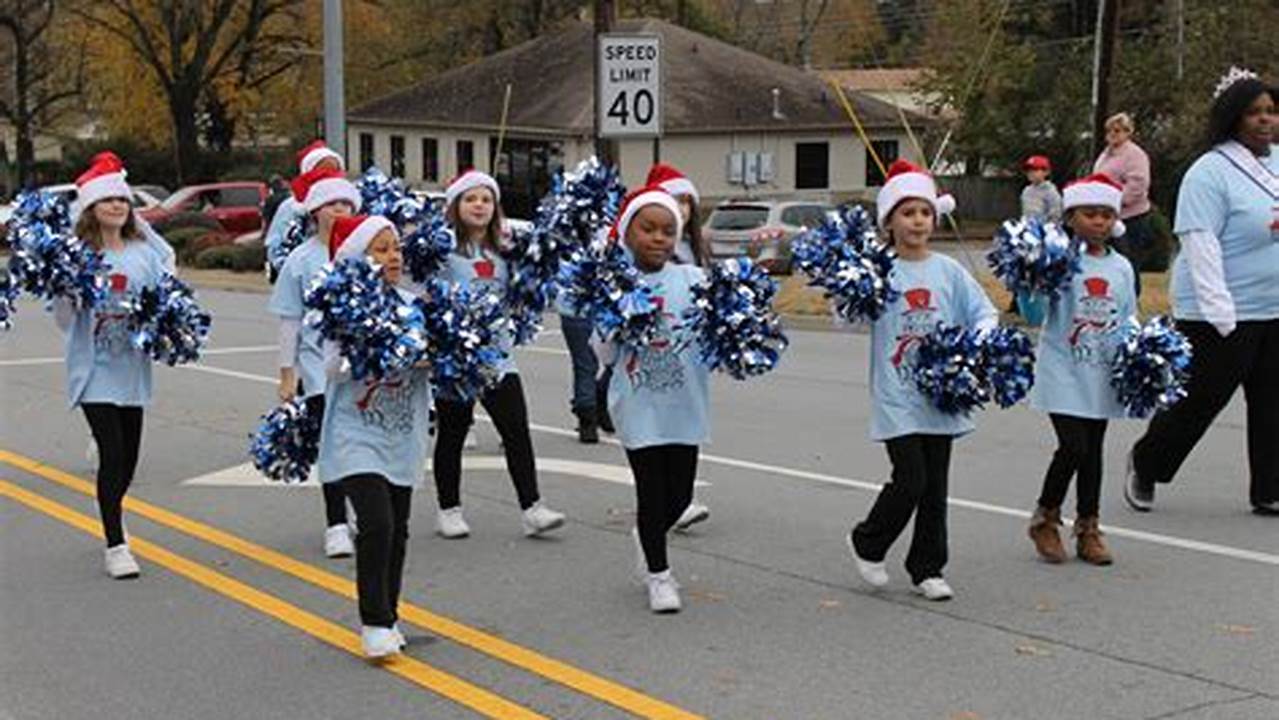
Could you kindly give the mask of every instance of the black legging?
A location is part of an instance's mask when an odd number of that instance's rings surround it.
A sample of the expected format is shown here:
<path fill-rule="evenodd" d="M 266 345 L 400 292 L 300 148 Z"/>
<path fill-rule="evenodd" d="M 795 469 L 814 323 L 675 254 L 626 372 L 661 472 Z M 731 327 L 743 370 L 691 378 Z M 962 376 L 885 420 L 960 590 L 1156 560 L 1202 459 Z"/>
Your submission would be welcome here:
<path fill-rule="evenodd" d="M 1191 341 L 1193 352 L 1186 397 L 1171 408 L 1155 415 L 1142 438 L 1133 447 L 1133 465 L 1138 475 L 1144 482 L 1169 483 L 1189 454 L 1239 386 L 1243 386 L 1247 409 L 1247 447 L 1250 478 L 1250 500 L 1254 507 L 1279 500 L 1279 320 L 1240 322 L 1228 337 L 1222 338 L 1215 328 L 1207 322 L 1177 320 L 1176 327 Z"/>
<path fill-rule="evenodd" d="M 408 535 L 408 525 L 411 507 L 412 488 L 394 485 L 378 474 L 359 474 L 343 478 L 340 482 L 344 492 L 354 505 L 359 524 L 355 542 L 358 598 L 361 623 L 366 626 L 391 627 L 398 619 L 397 607 L 401 590 Z"/>
<path fill-rule="evenodd" d="M 98 450 L 99 462 L 97 473 L 97 499 L 107 547 L 113 547 L 125 542 L 122 518 L 122 502 L 133 479 L 138 460 L 143 423 L 143 408 L 134 406 L 122 406 L 104 403 L 82 403 L 81 408 L 88 422 Z"/>
<path fill-rule="evenodd" d="M 637 526 L 649 571 L 656 574 L 668 569 L 666 538 L 669 532 L 691 501 L 698 460 L 699 448 L 694 445 L 671 444 L 625 450 L 634 475 L 637 500 Z"/>
<path fill-rule="evenodd" d="M 1058 447 L 1047 470 L 1038 504 L 1042 508 L 1056 509 L 1061 507 L 1073 477 L 1077 476 L 1076 493 L 1077 515 L 1081 517 L 1093 517 L 1099 514 L 1100 492 L 1103 470 L 1104 439 L 1108 424 L 1107 420 L 1086 418 L 1053 413 L 1050 418 L 1058 440 Z"/>
<path fill-rule="evenodd" d="M 330 482 L 321 484 L 324 501 L 327 527 L 345 524 L 347 520 L 347 514 L 345 498 L 341 483 Z M 322 417 L 325 409 L 325 395 L 319 394 L 306 398 L 305 402 L 308 414 L 318 417 Z M 301 392 L 301 386 L 299 382 L 299 392 Z"/>
<path fill-rule="evenodd" d="M 496 387 L 481 395 L 479 402 L 491 417 L 503 443 L 507 468 L 516 490 L 521 509 L 528 509 L 540 500 L 526 404 L 519 375 L 515 373 L 507 373 Z M 466 435 L 473 422 L 474 403 L 437 398 L 436 403 L 438 430 L 433 457 L 433 473 L 436 485 L 438 504 L 441 509 L 450 509 L 460 505 L 460 493 L 462 453 Z"/>
<path fill-rule="evenodd" d="M 853 529 L 852 539 L 859 556 L 873 562 L 880 562 L 914 515 L 914 534 L 905 565 L 914 583 L 941 576 L 948 559 L 947 517 L 948 473 L 953 436 L 916 434 L 889 439 L 886 446 L 892 465 L 891 481 L 882 488 L 868 516 Z"/>

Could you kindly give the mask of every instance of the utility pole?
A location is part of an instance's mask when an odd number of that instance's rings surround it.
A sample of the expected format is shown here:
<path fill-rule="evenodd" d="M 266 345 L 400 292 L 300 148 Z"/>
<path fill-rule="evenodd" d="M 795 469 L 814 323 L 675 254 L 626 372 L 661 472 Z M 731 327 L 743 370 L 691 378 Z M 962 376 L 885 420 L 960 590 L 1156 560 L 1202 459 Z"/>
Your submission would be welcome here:
<path fill-rule="evenodd" d="M 594 69 L 593 76 L 593 93 L 595 109 L 593 114 L 595 149 L 595 153 L 601 163 L 609 165 L 618 165 L 617 148 L 615 141 L 601 137 L 599 118 L 599 95 L 601 64 L 599 54 L 600 36 L 612 30 L 616 12 L 614 0 L 594 0 L 594 35 L 592 52 Z"/>
<path fill-rule="evenodd" d="M 323 8 L 324 76 L 324 120 L 326 144 L 347 161 L 348 168 L 355 163 L 349 162 L 346 151 L 346 135 L 343 64 L 344 60 L 342 4 L 341 0 L 324 0 Z"/>
<path fill-rule="evenodd" d="M 1120 0 L 1099 0 L 1095 45 L 1092 101 L 1093 105 L 1093 155 L 1099 154 L 1105 145 L 1105 121 L 1109 114 L 1110 88 L 1110 78 L 1116 46 L 1118 33 Z"/>
<path fill-rule="evenodd" d="M 1179 82 L 1183 80 L 1184 76 L 1185 22 L 1185 0 L 1175 0 L 1176 40 L 1176 77 Z"/>

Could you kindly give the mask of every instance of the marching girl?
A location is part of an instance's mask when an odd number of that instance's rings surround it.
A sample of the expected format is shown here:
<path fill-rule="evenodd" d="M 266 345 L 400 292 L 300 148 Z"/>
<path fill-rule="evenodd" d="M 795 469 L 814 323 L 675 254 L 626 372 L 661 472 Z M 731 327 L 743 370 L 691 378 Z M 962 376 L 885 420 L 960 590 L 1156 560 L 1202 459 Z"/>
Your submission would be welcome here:
<path fill-rule="evenodd" d="M 279 318 L 279 381 L 276 394 L 283 403 L 300 395 L 306 404 L 308 413 L 323 417 L 326 402 L 324 358 L 319 331 L 303 323 L 305 313 L 304 298 L 311 281 L 330 259 L 329 245 L 336 219 L 352 215 L 359 208 L 361 201 L 358 189 L 337 169 L 317 167 L 294 179 L 292 185 L 298 208 L 316 219 L 317 233 L 292 251 L 282 265 L 268 304 L 268 310 Z M 321 475 L 326 521 L 323 546 L 328 558 L 350 557 L 354 552 L 343 487 Z"/>
<path fill-rule="evenodd" d="M 104 153 L 76 181 L 81 210 L 75 229 L 77 237 L 102 253 L 110 268 L 106 298 L 96 308 L 78 308 L 72 301 L 60 298 L 55 303 L 55 319 L 66 334 L 66 357 L 68 396 L 72 407 L 79 406 L 86 417 L 98 450 L 97 500 L 106 542 L 105 571 L 114 579 L 138 578 L 140 569 L 129 548 L 122 517 L 122 503 L 137 468 L 145 407 L 152 400 L 151 360 L 144 351 L 132 347 L 126 303 L 130 294 L 157 283 L 166 271 L 161 254 L 143 237 L 131 205 L 131 193 L 121 161 L 115 154 Z"/>
<path fill-rule="evenodd" d="M 1031 396 L 1031 405 L 1048 413 L 1059 443 L 1046 474 L 1028 533 L 1040 557 L 1048 563 L 1061 563 L 1067 558 L 1057 527 L 1061 525 L 1061 508 L 1072 478 L 1076 478 L 1077 516 L 1074 523 L 1077 556 L 1092 565 L 1109 565 L 1113 561 L 1098 526 L 1105 435 L 1109 418 L 1125 418 L 1125 411 L 1110 383 L 1111 365 L 1121 339 L 1119 331 L 1137 312 L 1134 271 L 1128 260 L 1109 246 L 1110 240 L 1123 234 L 1122 222 L 1118 219 L 1124 189 L 1106 175 L 1096 174 L 1067 185 L 1064 194 L 1065 222 L 1073 238 L 1086 244 L 1079 272 L 1068 290 L 1050 302 L 1042 297 L 1018 297 L 1025 317 L 1034 325 L 1044 324 L 1037 350 L 1036 379 Z"/>
<path fill-rule="evenodd" d="M 674 261 L 706 269 L 712 261 L 709 244 L 701 233 L 700 197 L 695 185 L 675 167 L 664 163 L 656 163 L 650 169 L 646 184 L 664 189 L 675 198 L 679 205 L 683 228 L 674 250 Z M 711 511 L 707 505 L 692 497 L 687 507 L 676 522 L 674 529 L 681 532 L 686 531 L 692 526 L 708 519 Z"/>
<path fill-rule="evenodd" d="M 700 446 L 709 440 L 709 369 L 699 361 L 695 340 L 680 318 L 692 304 L 691 288 L 705 279 L 705 272 L 695 265 L 674 262 L 674 253 L 684 223 L 677 200 L 660 187 L 645 187 L 631 193 L 623 205 L 614 230 L 614 240 L 625 243 L 661 311 L 660 328 L 653 342 L 643 347 L 609 345 L 601 351 L 602 359 L 616 365 L 608 390 L 608 404 L 634 476 L 637 499 L 637 526 L 634 532 L 637 554 L 637 575 L 643 578 L 648 592 L 650 609 L 657 614 L 679 612 L 682 603 L 667 558 L 667 535 L 688 506 L 692 496 Z"/>
<path fill-rule="evenodd" d="M 871 439 L 885 443 L 892 466 L 891 481 L 883 487 L 867 517 L 845 537 L 861 578 L 874 587 L 884 587 L 889 579 L 883 559 L 913 515 L 914 534 L 905 564 L 915 592 L 932 601 L 948 600 L 955 594 L 942 575 L 948 559 L 947 516 L 948 476 L 953 439 L 974 430 L 974 421 L 963 415 L 947 414 L 937 409 L 916 387 L 909 373 L 920 341 L 941 322 L 983 330 L 996 327 L 998 314 L 979 285 L 958 262 L 928 247 L 939 215 L 954 210 L 953 197 L 939 194 L 932 176 L 902 159 L 893 163 L 877 199 L 877 223 L 899 255 L 891 279 L 902 294 L 871 327 L 870 389 L 872 397 Z"/>
<path fill-rule="evenodd" d="M 269 281 L 275 283 L 287 257 L 280 257 L 281 251 L 289 225 L 294 219 L 307 214 L 303 198 L 295 197 L 287 197 L 277 208 L 266 231 L 264 242 L 267 253 Z M 315 140 L 297 151 L 296 156 L 299 176 L 305 176 L 313 170 L 321 169 L 345 171 L 342 156 L 327 146 L 323 140 Z"/>
<path fill-rule="evenodd" d="M 505 221 L 500 209 L 500 190 L 496 180 L 486 173 L 470 169 L 449 183 L 445 195 L 447 217 L 455 231 L 457 243 L 441 276 L 444 280 L 473 289 L 489 289 L 503 294 L 510 273 L 500 251 Z M 563 526 L 566 516 L 545 506 L 540 499 L 526 403 L 518 371 L 512 356 L 513 340 L 507 332 L 499 342 L 506 355 L 499 368 L 499 384 L 481 395 L 479 401 L 491 418 L 502 440 L 507 466 L 517 494 L 524 534 L 530 538 Z M 439 507 L 436 532 L 444 538 L 454 539 L 467 537 L 471 531 L 463 515 L 460 495 L 462 451 L 468 431 L 473 422 L 474 402 L 441 396 L 436 399 L 438 430 L 433 459 L 433 470 Z"/>
<path fill-rule="evenodd" d="M 363 650 L 368 658 L 380 658 L 400 652 L 406 643 L 398 625 L 397 610 L 406 553 L 412 492 L 425 472 L 431 391 L 426 362 L 390 377 L 354 380 L 344 367 L 335 342 L 324 343 L 327 385 L 318 464 L 324 487 L 339 486 L 355 508 L 360 524 L 355 543 L 358 598 Z M 333 261 L 359 257 L 382 267 L 384 281 L 393 288 L 401 279 L 403 265 L 399 237 L 392 223 L 381 216 L 343 216 L 333 220 L 329 244 Z M 412 296 L 405 291 L 396 289 L 406 300 Z"/>

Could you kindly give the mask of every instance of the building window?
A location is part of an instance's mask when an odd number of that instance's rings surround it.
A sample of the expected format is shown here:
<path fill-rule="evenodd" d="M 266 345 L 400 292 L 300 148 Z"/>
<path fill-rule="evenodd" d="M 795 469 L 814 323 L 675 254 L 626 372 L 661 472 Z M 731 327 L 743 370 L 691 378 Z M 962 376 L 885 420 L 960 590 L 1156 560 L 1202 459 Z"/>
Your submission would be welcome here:
<path fill-rule="evenodd" d="M 899 145 L 897 140 L 879 140 L 871 142 L 871 146 L 874 150 L 875 156 L 867 150 L 865 163 L 866 173 L 865 171 L 866 186 L 871 187 L 882 186 L 885 180 L 884 175 L 875 161 L 876 154 L 886 168 L 899 157 Z"/>
<path fill-rule="evenodd" d="M 457 157 L 457 170 L 458 174 L 474 167 L 474 142 L 469 140 L 459 140 L 456 145 Z"/>
<path fill-rule="evenodd" d="M 497 155 L 498 138 L 492 135 L 489 142 L 490 166 L 495 169 L 493 173 L 502 188 L 502 206 L 504 211 L 513 217 L 530 218 L 534 216 L 538 202 L 550 188 L 552 175 L 563 166 L 563 145 L 546 141 L 506 138 L 502 145 L 501 154 Z"/>
<path fill-rule="evenodd" d="M 403 178 L 405 175 L 405 142 L 403 136 L 393 135 L 390 138 L 390 175 L 394 178 Z"/>
<path fill-rule="evenodd" d="M 359 138 L 359 155 L 361 172 L 366 171 L 375 164 L 374 151 L 374 136 L 370 133 L 360 133 Z"/>
<path fill-rule="evenodd" d="M 422 138 L 421 144 L 422 156 L 422 180 L 428 182 L 437 182 L 439 179 L 439 145 L 437 139 L 433 138 Z"/>
<path fill-rule="evenodd" d="M 796 189 L 825 189 L 829 187 L 829 146 L 827 142 L 796 143 L 795 182 Z"/>

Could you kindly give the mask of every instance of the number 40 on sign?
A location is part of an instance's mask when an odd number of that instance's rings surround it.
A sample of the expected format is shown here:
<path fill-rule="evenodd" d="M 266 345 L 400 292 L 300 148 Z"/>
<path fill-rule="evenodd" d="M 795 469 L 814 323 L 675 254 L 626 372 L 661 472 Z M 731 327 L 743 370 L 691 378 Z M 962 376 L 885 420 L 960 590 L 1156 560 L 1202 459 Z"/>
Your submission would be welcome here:
<path fill-rule="evenodd" d="M 601 137 L 655 137 L 661 135 L 661 49 L 659 36 L 644 34 L 603 34 L 599 40 L 599 72 L 597 94 L 597 110 Z"/>

